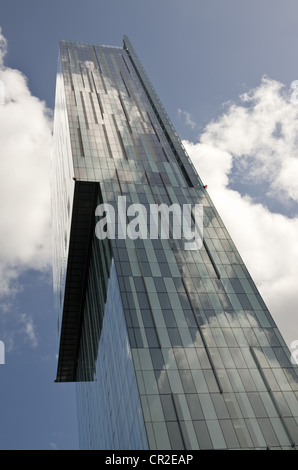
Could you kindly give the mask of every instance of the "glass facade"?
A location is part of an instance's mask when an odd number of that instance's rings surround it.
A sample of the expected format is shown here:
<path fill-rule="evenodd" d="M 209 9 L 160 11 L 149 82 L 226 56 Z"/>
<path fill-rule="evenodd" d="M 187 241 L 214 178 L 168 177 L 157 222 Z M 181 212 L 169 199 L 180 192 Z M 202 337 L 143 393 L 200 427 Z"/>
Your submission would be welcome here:
<path fill-rule="evenodd" d="M 80 358 L 80 363 L 76 387 L 79 405 L 77 410 L 79 426 L 79 437 L 82 448 L 91 450 L 102 449 L 144 449 L 148 448 L 147 440 L 131 353 L 123 309 L 114 261 L 112 262 L 102 325 L 98 326 L 101 332 L 98 344 L 94 344 L 98 349 L 92 382 L 85 381 L 86 365 L 88 361 L 88 355 L 94 357 L 91 348 L 90 340 L 87 336 L 88 332 L 93 336 L 92 327 L 96 330 L 95 323 L 100 321 L 97 309 L 87 301 L 88 305 L 85 311 L 84 324 L 84 335 L 81 339 L 84 352 Z M 94 258 L 94 265 L 98 264 L 98 258 Z M 99 278 L 94 278 L 95 283 L 100 283 Z M 88 293 L 92 295 L 91 288 Z"/>
<path fill-rule="evenodd" d="M 129 40 L 125 35 L 123 48 L 61 41 L 56 96 L 53 157 L 53 210 L 54 282 L 60 339 L 57 381 L 75 381 L 77 389 L 80 443 L 84 449 L 293 449 L 298 443 L 298 368 L 291 363 L 290 353 L 207 192 L 172 125 Z M 96 207 L 103 203 L 116 206 L 119 197 L 125 198 L 126 205 L 138 204 L 148 209 L 154 205 L 203 205 L 203 241 L 198 249 L 185 250 L 185 238 L 150 236 L 120 237 L 121 221 L 115 217 L 117 237 L 100 240 L 96 235 Z M 126 212 L 128 223 L 134 219 Z"/>

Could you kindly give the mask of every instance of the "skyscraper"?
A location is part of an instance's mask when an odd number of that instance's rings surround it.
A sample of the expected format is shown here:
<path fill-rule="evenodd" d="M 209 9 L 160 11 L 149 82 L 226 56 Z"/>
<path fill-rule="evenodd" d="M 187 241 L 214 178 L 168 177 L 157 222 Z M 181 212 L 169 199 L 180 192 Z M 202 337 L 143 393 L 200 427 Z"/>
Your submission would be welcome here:
<path fill-rule="evenodd" d="M 58 313 L 59 351 L 56 382 L 76 382 L 80 446 L 85 449 L 293 449 L 298 443 L 298 368 L 291 362 L 290 353 L 208 194 L 172 125 L 128 38 L 124 35 L 123 48 L 61 41 L 57 79 L 52 164 L 54 275 L 55 302 Z M 189 230 L 177 231 L 185 207 L 191 210 Z M 172 222 L 165 228 L 166 209 Z M 152 208 L 157 212 L 158 217 L 148 217 Z"/>

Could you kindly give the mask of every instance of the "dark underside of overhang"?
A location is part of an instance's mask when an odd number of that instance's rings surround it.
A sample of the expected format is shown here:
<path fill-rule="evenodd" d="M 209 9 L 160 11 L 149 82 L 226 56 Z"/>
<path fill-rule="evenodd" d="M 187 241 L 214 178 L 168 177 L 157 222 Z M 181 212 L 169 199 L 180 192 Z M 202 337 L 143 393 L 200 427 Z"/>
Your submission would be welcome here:
<path fill-rule="evenodd" d="M 76 181 L 74 194 L 72 218 L 65 289 L 63 312 L 60 339 L 58 364 L 56 382 L 71 382 L 76 380 L 76 374 L 84 308 L 86 287 L 90 258 L 90 254 L 95 225 L 95 210 L 97 202 L 99 183 L 95 182 L 86 182 Z"/>

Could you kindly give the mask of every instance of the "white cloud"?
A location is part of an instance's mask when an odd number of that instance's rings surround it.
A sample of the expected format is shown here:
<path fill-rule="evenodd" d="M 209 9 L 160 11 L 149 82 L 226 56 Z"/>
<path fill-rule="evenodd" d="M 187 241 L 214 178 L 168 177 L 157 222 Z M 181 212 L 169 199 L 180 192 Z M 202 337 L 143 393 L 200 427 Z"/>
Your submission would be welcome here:
<path fill-rule="evenodd" d="M 242 95 L 240 104 L 231 104 L 224 115 L 208 124 L 197 143 L 183 142 L 203 181 L 208 184 L 208 190 L 234 241 L 260 290 L 263 297 L 288 344 L 292 341 L 298 339 L 298 291 L 297 287 L 298 271 L 298 217 L 291 218 L 285 213 L 272 213 L 265 204 L 256 203 L 252 196 L 244 195 L 228 186 L 234 175 L 233 171 L 237 168 L 237 177 L 251 184 L 266 182 L 266 194 L 263 194 L 264 199 L 271 198 L 281 201 L 298 201 L 298 188 L 297 184 L 298 168 L 298 105 L 292 105 L 281 83 L 264 77 L 261 84 L 248 94 Z"/>
<path fill-rule="evenodd" d="M 0 234 L 0 297 L 12 294 L 16 288 L 16 283 L 19 275 L 27 269 L 35 269 L 42 270 L 47 268 L 51 262 L 50 205 L 50 160 L 51 138 L 51 116 L 44 103 L 32 95 L 29 89 L 26 77 L 19 71 L 5 66 L 4 61 L 6 50 L 6 41 L 0 29 L 0 81 L 4 95 L 4 102 L 0 106 L 0 189 L 1 211 Z"/>
<path fill-rule="evenodd" d="M 196 126 L 196 123 L 193 121 L 189 112 L 182 110 L 179 107 L 178 111 L 178 115 L 181 116 L 183 116 L 185 120 L 186 125 L 190 126 L 193 130 Z"/>
<path fill-rule="evenodd" d="M 257 183 L 265 181 L 270 183 L 271 196 L 275 192 L 280 198 L 280 191 L 284 197 L 298 201 L 298 190 L 295 178 L 292 177 L 298 169 L 297 149 L 298 145 L 298 105 L 292 104 L 283 84 L 263 76 L 260 86 L 242 95 L 240 105 L 232 104 L 224 115 L 218 119 L 209 123 L 201 137 L 200 142 L 229 153 L 233 158 L 233 165 L 242 171 L 242 176 L 246 182 Z"/>
<path fill-rule="evenodd" d="M 29 341 L 30 346 L 35 348 L 38 344 L 38 340 L 36 330 L 33 319 L 30 315 L 23 313 L 20 318 L 22 324 L 21 333 L 24 334 L 25 340 Z"/>
<path fill-rule="evenodd" d="M 5 312 L 1 307 L 1 338 L 4 342 L 6 352 L 16 351 L 21 349 L 24 345 L 28 345 L 31 348 L 36 348 L 39 344 L 39 339 L 37 330 L 33 316 L 27 313 L 21 312 L 14 302 L 11 302 L 10 308 L 8 312 Z"/>

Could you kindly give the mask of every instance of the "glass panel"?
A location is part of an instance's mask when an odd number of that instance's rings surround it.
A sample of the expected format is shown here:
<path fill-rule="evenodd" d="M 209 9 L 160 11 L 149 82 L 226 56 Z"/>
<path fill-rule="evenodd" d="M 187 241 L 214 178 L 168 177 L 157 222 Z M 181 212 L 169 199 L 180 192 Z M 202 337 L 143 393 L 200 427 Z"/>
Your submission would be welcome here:
<path fill-rule="evenodd" d="M 223 436 L 223 434 L 218 421 L 212 420 L 207 420 L 207 425 L 214 449 L 225 449 L 227 446 Z"/>
<path fill-rule="evenodd" d="M 208 428 L 205 421 L 194 421 L 194 426 L 198 441 L 200 449 L 213 449 L 213 447 Z"/>
<path fill-rule="evenodd" d="M 192 420 L 199 420 L 204 418 L 204 417 L 200 402 L 197 394 L 187 394 L 186 397 L 190 413 Z"/>
<path fill-rule="evenodd" d="M 176 450 L 183 449 L 184 449 L 184 445 L 178 423 L 176 421 L 166 422 L 171 445 L 171 448 Z"/>

